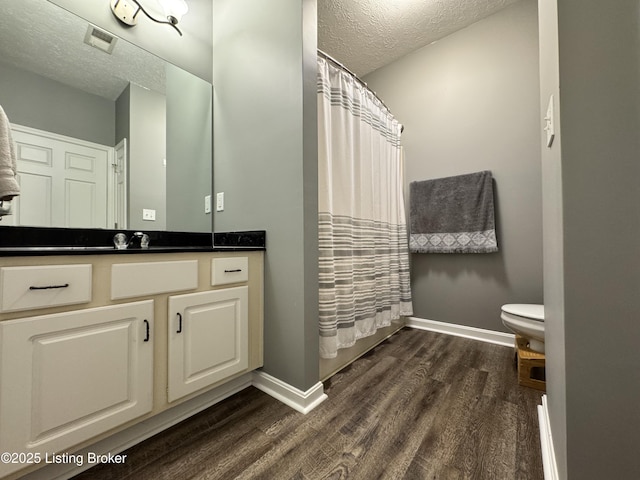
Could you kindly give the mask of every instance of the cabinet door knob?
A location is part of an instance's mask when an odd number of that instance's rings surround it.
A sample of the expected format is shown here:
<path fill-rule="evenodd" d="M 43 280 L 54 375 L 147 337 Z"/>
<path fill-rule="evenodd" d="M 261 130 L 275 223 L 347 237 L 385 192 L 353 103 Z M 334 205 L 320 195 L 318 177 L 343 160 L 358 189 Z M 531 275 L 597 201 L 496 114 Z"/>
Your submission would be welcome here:
<path fill-rule="evenodd" d="M 181 333 L 182 331 L 182 317 L 181 313 L 177 313 L 179 320 L 179 324 L 178 329 L 176 333 Z"/>
<path fill-rule="evenodd" d="M 142 341 L 147 342 L 150 340 L 150 324 L 148 320 L 146 319 L 142 320 L 145 324 L 146 335 L 144 340 Z"/>

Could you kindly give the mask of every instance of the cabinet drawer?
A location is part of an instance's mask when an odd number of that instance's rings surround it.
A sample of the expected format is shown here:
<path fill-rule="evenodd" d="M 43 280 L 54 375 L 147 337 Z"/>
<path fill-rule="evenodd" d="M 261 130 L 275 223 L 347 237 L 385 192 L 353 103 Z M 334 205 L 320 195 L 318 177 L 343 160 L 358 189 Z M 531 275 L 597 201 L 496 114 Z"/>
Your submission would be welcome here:
<path fill-rule="evenodd" d="M 83 303 L 91 302 L 92 267 L 89 263 L 79 265 L 69 265 L 5 267 L 0 268 L 0 288 L 1 292 L 0 311 L 7 312 Z"/>
<path fill-rule="evenodd" d="M 118 264 L 112 265 L 111 290 L 111 299 L 113 300 L 185 290 L 195 289 L 198 285 L 198 262 L 194 260 L 179 261 L 150 262 L 140 263 Z"/>
<path fill-rule="evenodd" d="M 248 257 L 230 257 L 228 258 L 220 258 L 212 260 L 212 274 L 211 285 L 214 286 L 235 283 L 248 282 Z"/>

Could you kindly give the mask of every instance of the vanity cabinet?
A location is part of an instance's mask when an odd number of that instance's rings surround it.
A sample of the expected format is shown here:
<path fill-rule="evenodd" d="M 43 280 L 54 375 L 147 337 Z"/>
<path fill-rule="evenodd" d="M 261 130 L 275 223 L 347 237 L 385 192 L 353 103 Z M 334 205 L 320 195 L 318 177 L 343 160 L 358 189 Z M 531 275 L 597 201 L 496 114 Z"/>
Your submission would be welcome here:
<path fill-rule="evenodd" d="M 237 287 L 169 297 L 168 347 L 168 401 L 170 402 L 208 386 L 247 369 L 249 360 L 248 343 L 248 286 Z"/>
<path fill-rule="evenodd" d="M 0 322 L 0 452 L 40 453 L 43 460 L 46 453 L 61 452 L 81 442 L 152 411 L 153 375 L 153 345 L 154 323 L 153 300 L 31 317 Z M 0 463 L 0 476 L 21 465 Z"/>
<path fill-rule="evenodd" d="M 73 453 L 117 437 L 118 445 L 130 445 L 140 439 L 180 420 L 249 385 L 252 371 L 263 366 L 263 251 L 240 251 L 236 252 L 198 252 L 27 257 L 5 257 L 0 266 L 0 451 L 22 454 Z M 0 462 L 0 479 L 13 480 L 38 467 L 33 464 Z M 41 461 L 39 467 L 50 468 Z"/>

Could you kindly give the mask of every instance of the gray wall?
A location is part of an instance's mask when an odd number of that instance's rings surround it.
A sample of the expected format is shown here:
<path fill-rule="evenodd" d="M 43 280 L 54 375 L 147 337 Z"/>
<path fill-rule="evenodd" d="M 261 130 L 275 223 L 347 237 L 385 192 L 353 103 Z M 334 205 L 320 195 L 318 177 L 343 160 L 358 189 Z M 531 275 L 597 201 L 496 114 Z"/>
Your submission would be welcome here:
<path fill-rule="evenodd" d="M 546 136 L 541 137 L 543 192 L 544 295 L 546 323 L 545 327 L 546 383 L 548 404 L 557 464 L 561 479 L 567 478 L 566 449 L 567 440 L 566 429 L 566 381 L 565 358 L 564 301 L 564 275 L 563 258 L 564 254 L 562 181 L 561 148 L 562 141 L 560 115 L 557 7 L 555 0 L 539 2 L 540 76 L 540 111 L 546 114 L 550 96 L 554 95 L 554 122 L 555 136 L 551 148 L 546 146 Z"/>
<path fill-rule="evenodd" d="M 421 49 L 365 77 L 370 87 L 379 94 L 399 121 L 406 126 L 402 139 L 406 155 L 406 178 L 408 182 L 491 169 L 494 177 L 499 254 L 412 254 L 411 259 L 414 313 L 416 317 L 501 331 L 505 331 L 500 319 L 500 306 L 505 303 L 543 303 L 542 256 L 541 175 L 538 120 L 539 106 L 537 5 L 535 0 L 525 0 L 509 7 L 488 18 Z"/>
<path fill-rule="evenodd" d="M 129 110 L 130 118 L 128 140 L 128 220 L 130 229 L 151 230 L 165 230 L 167 222 L 166 215 L 166 167 L 163 162 L 166 157 L 166 101 L 165 96 L 133 84 L 128 87 L 129 93 Z M 143 209 L 151 209 L 156 210 L 156 221 L 142 220 Z"/>
<path fill-rule="evenodd" d="M 318 381 L 317 188 L 316 24 L 316 0 L 215 0 L 214 7 L 214 192 L 225 192 L 225 211 L 216 213 L 214 223 L 216 231 L 263 229 L 267 231 L 267 249 L 265 261 L 265 372 L 305 391 Z"/>
<path fill-rule="evenodd" d="M 128 85 L 120 95 L 116 101 L 116 128 L 115 126 L 116 133 L 115 144 L 117 144 L 124 139 L 129 137 L 130 133 L 130 121 L 131 115 L 130 111 L 131 103 L 131 85 Z"/>
<path fill-rule="evenodd" d="M 553 325 L 548 335 L 564 331 L 564 342 L 549 338 L 548 364 L 551 426 L 561 477 L 582 480 L 640 478 L 640 458 L 637 447 L 640 442 L 640 367 L 637 341 L 640 336 L 640 217 L 638 210 L 640 203 L 640 162 L 638 158 L 640 143 L 640 48 L 639 1 L 625 0 L 611 4 L 594 0 L 544 1 L 541 5 L 541 25 L 547 33 L 557 28 L 558 43 L 542 44 L 542 104 L 546 103 L 546 95 L 561 88 L 559 110 L 562 122 L 561 141 L 544 153 L 545 167 L 543 181 L 550 198 L 544 204 L 545 234 L 545 270 L 545 293 L 554 301 L 547 322 Z M 557 27 L 553 22 L 557 2 Z"/>
<path fill-rule="evenodd" d="M 204 213 L 204 196 L 211 195 L 212 179 L 212 89 L 211 84 L 169 64 L 166 69 L 167 126 L 167 168 L 166 199 L 167 227 L 172 230 L 194 232 L 211 232 L 213 215 Z"/>
<path fill-rule="evenodd" d="M 115 103 L 101 97 L 87 93 L 41 76 L 0 62 L 0 103 L 12 123 L 30 127 L 105 145 L 113 146 L 115 135 Z"/>
<path fill-rule="evenodd" d="M 210 82 L 212 77 L 212 34 L 209 22 L 201 22 L 201 18 L 211 19 L 212 2 L 208 0 L 188 0 L 189 11 L 179 23 L 183 34 L 182 38 L 169 26 L 154 23 L 143 16 L 136 27 L 130 28 L 122 25 L 113 15 L 110 9 L 108 0 L 48 0 L 53 3 L 126 40 Z M 148 4 L 141 3 L 147 7 L 158 8 L 155 1 Z"/>
<path fill-rule="evenodd" d="M 118 141 L 124 137 L 128 137 L 129 171 L 129 228 L 145 230 L 165 230 L 197 232 L 212 232 L 212 214 L 204 214 L 204 196 L 211 194 L 212 162 L 212 125 L 211 121 L 212 97 L 211 84 L 175 66 L 167 64 L 167 96 L 162 95 L 131 84 L 118 99 L 118 119 L 123 121 L 118 124 Z M 156 221 L 142 220 L 142 212 L 144 208 L 156 210 Z"/>

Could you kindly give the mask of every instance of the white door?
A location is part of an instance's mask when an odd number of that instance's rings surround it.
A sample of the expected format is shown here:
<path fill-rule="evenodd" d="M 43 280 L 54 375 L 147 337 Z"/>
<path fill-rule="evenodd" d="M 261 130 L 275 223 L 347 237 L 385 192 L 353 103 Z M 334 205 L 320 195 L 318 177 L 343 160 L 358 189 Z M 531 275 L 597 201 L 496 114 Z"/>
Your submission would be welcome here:
<path fill-rule="evenodd" d="M 41 454 L 67 451 L 73 446 L 151 411 L 153 390 L 153 300 L 0 322 L 0 452 L 21 452 L 27 454 Z M 0 462 L 0 478 L 26 465 Z"/>
<path fill-rule="evenodd" d="M 21 189 L 21 195 L 14 200 L 13 215 L 8 217 L 8 224 L 29 226 L 83 228 L 106 228 L 110 201 L 108 189 L 108 175 L 113 154 L 113 148 L 22 126 L 12 125 L 12 134 L 16 145 L 18 181 Z"/>
<path fill-rule="evenodd" d="M 127 169 L 127 139 L 125 138 L 116 145 L 115 150 L 115 159 L 113 167 L 113 180 L 112 182 L 114 190 L 113 200 L 114 206 L 114 216 L 113 221 L 109 223 L 116 229 L 126 229 L 128 225 L 127 216 L 127 191 L 126 187 Z"/>
<path fill-rule="evenodd" d="M 227 378 L 248 368 L 248 286 L 238 287 L 169 297 L 169 353 L 168 398 L 170 402 Z"/>

